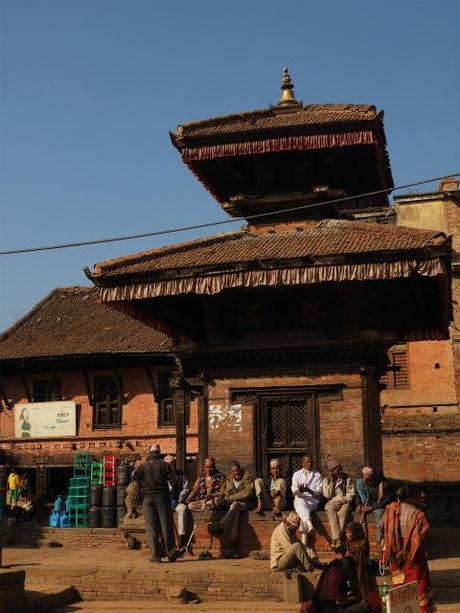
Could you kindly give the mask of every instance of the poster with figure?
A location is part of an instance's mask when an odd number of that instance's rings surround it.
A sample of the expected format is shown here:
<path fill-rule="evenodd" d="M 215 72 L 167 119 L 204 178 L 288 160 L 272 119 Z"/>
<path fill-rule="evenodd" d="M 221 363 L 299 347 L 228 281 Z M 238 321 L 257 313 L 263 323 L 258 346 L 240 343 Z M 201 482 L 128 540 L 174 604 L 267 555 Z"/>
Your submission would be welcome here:
<path fill-rule="evenodd" d="M 54 402 L 31 403 L 15 404 L 15 437 L 19 439 L 48 438 L 54 438 L 72 436 L 76 436 L 76 403 L 73 401 L 58 401 Z"/>
<path fill-rule="evenodd" d="M 243 430 L 242 415 L 242 404 L 222 405 L 217 405 L 209 405 L 208 414 L 209 430 L 224 430 L 228 432 L 239 432 Z"/>

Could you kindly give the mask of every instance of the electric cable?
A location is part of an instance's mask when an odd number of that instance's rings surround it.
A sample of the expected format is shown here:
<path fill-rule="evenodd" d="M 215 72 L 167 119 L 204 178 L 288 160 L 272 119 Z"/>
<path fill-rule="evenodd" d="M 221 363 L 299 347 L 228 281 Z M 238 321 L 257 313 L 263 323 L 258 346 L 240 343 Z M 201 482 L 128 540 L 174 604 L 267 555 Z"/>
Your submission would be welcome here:
<path fill-rule="evenodd" d="M 187 231 L 246 221 L 263 217 L 266 218 L 290 212 L 308 209 L 350 201 L 393 192 L 445 179 L 460 176 L 460 172 L 445 174 L 441 176 L 409 183 L 395 187 L 378 190 L 357 195 L 349 196 L 287 208 L 281 209 L 267 213 L 260 213 L 242 217 L 233 218 L 212 222 L 179 227 L 144 233 L 114 237 L 35 247 L 14 249 L 5 251 L 0 251 L 0 256 L 3 256 L 72 248 L 84 246 L 118 242 L 171 234 Z"/>

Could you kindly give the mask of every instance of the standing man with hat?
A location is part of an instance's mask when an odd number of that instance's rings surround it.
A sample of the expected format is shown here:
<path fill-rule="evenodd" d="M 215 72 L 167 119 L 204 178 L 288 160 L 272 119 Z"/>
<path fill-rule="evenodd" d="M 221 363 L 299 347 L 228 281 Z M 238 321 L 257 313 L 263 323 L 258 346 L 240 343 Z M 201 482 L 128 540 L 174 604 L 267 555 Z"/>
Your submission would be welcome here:
<path fill-rule="evenodd" d="M 132 476 L 133 480 L 140 482 L 144 494 L 143 509 L 146 531 L 146 538 L 151 554 L 150 562 L 161 563 L 159 536 L 162 534 L 167 557 L 170 562 L 176 562 L 176 551 L 173 521 L 170 498 L 170 485 L 172 492 L 172 496 L 177 500 L 179 495 L 177 479 L 171 465 L 163 461 L 160 456 L 160 446 L 157 444 L 150 447 L 148 461 L 135 468 Z"/>
<path fill-rule="evenodd" d="M 330 475 L 324 479 L 322 485 L 323 495 L 328 501 L 325 505 L 325 509 L 327 513 L 331 531 L 332 545 L 333 548 L 339 548 L 342 544 L 342 538 L 344 529 L 350 510 L 351 504 L 355 496 L 355 487 L 352 479 L 347 473 L 343 472 L 341 464 L 337 458 L 331 455 L 326 458 L 326 465 Z"/>

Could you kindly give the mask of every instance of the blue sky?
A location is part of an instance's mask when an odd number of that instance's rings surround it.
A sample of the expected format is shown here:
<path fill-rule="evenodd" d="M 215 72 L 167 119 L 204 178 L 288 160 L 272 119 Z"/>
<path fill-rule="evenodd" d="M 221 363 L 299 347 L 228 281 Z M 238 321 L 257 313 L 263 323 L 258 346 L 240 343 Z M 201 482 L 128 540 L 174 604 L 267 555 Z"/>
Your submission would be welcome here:
<path fill-rule="evenodd" d="M 460 4 L 454 0 L 363 2 L 258 1 L 158 0 L 2 0 L 0 14 L 0 250 L 152 231 L 176 226 L 224 219 L 224 213 L 182 164 L 167 135 L 179 123 L 215 115 L 264 107 L 277 102 L 283 65 L 290 66 L 297 98 L 310 103 L 329 102 L 371 103 L 385 110 L 385 124 L 395 184 L 400 184 L 459 170 L 460 46 L 458 35 Z M 0 257 L 0 331 L 7 327 L 55 287 L 87 283 L 81 268 L 109 258 L 199 236 L 197 231 L 163 237 L 38 254 Z"/>

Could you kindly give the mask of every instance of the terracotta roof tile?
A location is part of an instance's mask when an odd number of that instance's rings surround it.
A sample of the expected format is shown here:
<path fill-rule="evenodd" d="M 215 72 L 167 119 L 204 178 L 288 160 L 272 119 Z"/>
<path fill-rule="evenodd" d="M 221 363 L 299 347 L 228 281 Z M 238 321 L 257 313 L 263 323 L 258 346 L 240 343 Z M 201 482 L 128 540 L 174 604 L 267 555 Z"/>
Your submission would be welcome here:
<path fill-rule="evenodd" d="M 328 124 L 343 124 L 370 121 L 378 116 L 374 105 L 329 103 L 331 104 L 316 104 L 302 105 L 286 110 L 277 107 L 221 116 L 203 120 L 191 122 L 179 125 L 175 137 L 179 140 L 196 139 L 222 135 L 308 126 L 322 126 Z"/>
<path fill-rule="evenodd" d="M 168 352 L 170 348 L 170 341 L 166 335 L 110 307 L 100 303 L 95 288 L 79 287 L 57 288 L 14 325 L 0 336 L 0 360 L 62 356 L 116 353 L 145 353 Z"/>
<path fill-rule="evenodd" d="M 372 223 L 336 220 L 324 220 L 314 228 L 301 231 L 261 234 L 242 231 L 218 235 L 193 241 L 122 257 L 97 264 L 91 277 L 96 281 L 121 277 L 152 275 L 169 271 L 173 274 L 180 269 L 197 267 L 222 268 L 249 262 L 253 262 L 315 258 L 329 256 L 374 255 L 391 252 L 395 253 L 431 248 L 444 243 L 446 239 L 444 233 Z"/>

